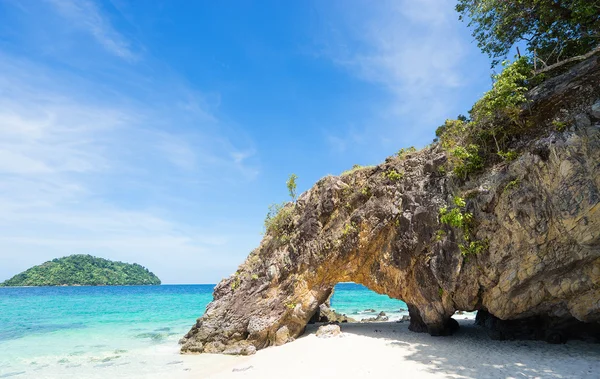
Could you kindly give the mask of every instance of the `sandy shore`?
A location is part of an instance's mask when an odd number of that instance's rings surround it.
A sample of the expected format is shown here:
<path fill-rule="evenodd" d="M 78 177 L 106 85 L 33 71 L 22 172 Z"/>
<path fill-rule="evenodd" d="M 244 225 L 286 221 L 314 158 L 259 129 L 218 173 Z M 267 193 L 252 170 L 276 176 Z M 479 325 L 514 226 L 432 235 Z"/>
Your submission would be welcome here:
<path fill-rule="evenodd" d="M 408 378 L 600 378 L 600 345 L 576 341 L 563 345 L 552 345 L 539 341 L 491 341 L 483 330 L 475 326 L 472 320 L 459 320 L 461 328 L 453 337 L 433 337 L 408 331 L 408 323 L 342 324 L 342 337 L 324 339 L 315 337 L 316 325 L 310 325 L 304 336 L 283 346 L 264 349 L 249 357 L 229 357 L 213 355 L 184 356 L 183 369 L 176 377 L 217 379 L 258 378 L 385 378 L 389 377 Z"/>

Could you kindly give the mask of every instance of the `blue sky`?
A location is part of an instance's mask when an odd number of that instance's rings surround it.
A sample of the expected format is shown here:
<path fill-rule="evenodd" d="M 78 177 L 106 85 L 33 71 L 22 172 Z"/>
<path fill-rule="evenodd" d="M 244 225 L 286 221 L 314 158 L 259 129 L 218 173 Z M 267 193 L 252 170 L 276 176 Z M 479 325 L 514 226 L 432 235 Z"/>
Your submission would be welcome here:
<path fill-rule="evenodd" d="M 299 193 L 307 189 L 322 176 L 340 173 L 354 164 L 376 164 L 403 147 L 428 145 L 442 121 L 465 112 L 490 85 L 490 61 L 478 51 L 465 24 L 459 22 L 452 0 L 346 1 L 197 1 L 57 0 L 35 1 L 0 0 L 0 259 L 0 282 L 31 266 L 59 256 L 82 253 L 143 264 L 167 283 L 213 283 L 232 273 L 261 239 L 263 220 L 269 204 L 287 199 L 286 178 L 291 172 L 298 174 Z"/>

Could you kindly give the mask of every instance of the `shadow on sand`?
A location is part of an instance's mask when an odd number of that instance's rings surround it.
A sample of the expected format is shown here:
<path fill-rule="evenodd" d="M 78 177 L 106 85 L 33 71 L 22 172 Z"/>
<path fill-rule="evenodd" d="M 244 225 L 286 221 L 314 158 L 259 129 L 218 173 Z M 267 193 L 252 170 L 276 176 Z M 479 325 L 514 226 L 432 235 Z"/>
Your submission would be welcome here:
<path fill-rule="evenodd" d="M 475 325 L 472 320 L 459 320 L 461 329 L 452 336 L 446 337 L 432 337 L 424 333 L 413 333 L 408 330 L 408 323 L 387 322 L 383 323 L 348 323 L 340 324 L 343 333 L 353 334 L 386 340 L 389 346 L 398 347 L 403 359 L 410 360 L 427 365 L 427 372 L 452 378 L 600 378 L 600 344 L 589 343 L 581 341 L 570 341 L 566 344 L 554 345 L 541 341 L 496 341 L 489 338 L 485 330 Z M 309 325 L 305 334 L 314 332 L 319 325 Z"/>

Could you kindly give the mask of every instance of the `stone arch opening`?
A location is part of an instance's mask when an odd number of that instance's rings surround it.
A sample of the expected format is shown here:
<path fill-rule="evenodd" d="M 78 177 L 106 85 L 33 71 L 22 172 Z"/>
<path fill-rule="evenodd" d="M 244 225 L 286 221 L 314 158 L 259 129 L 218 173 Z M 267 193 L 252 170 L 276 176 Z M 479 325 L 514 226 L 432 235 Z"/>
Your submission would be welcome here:
<path fill-rule="evenodd" d="M 387 321 L 395 321 L 402 320 L 404 316 L 408 316 L 408 309 L 405 303 L 399 299 L 393 299 L 386 295 L 377 293 L 358 283 L 350 282 L 343 282 L 335 285 L 333 294 L 325 306 L 326 317 L 320 317 L 321 322 L 333 321 L 344 322 Z M 311 321 L 317 321 L 314 317 Z M 322 305 L 319 310 L 323 309 Z"/>
<path fill-rule="evenodd" d="M 320 305 L 326 302 L 338 282 L 358 282 L 376 292 L 406 302 L 411 318 L 410 330 L 445 336 L 454 329 L 449 320 L 457 308 L 449 295 L 456 284 L 456 273 L 444 272 L 439 267 L 454 265 L 461 259 L 453 245 L 443 246 L 444 241 L 434 241 L 438 220 L 438 209 L 447 193 L 441 177 L 432 174 L 445 160 L 443 153 L 436 153 L 434 160 L 427 165 L 419 158 L 419 165 L 409 159 L 392 162 L 387 165 L 359 170 L 350 175 L 324 178 L 292 204 L 288 204 L 280 213 L 282 218 L 276 228 L 269 230 L 259 247 L 251 253 L 235 274 L 224 280 L 215 288 L 213 301 L 182 341 L 182 352 L 219 352 L 237 354 L 287 342 L 299 336 Z M 404 172 L 403 179 L 389 179 L 386 172 Z M 441 253 L 431 254 L 434 243 Z M 423 175 L 427 180 L 416 180 Z"/>

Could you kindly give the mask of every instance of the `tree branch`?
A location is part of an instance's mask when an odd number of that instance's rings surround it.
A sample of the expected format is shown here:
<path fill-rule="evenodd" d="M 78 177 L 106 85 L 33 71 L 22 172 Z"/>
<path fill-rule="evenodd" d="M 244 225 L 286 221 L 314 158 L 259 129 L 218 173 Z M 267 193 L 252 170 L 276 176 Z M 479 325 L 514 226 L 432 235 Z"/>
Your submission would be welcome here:
<path fill-rule="evenodd" d="M 539 75 L 539 74 L 547 72 L 564 65 L 568 63 L 581 61 L 586 59 L 600 52 L 600 45 L 591 51 L 585 54 L 569 58 L 551 65 L 539 70 L 534 72 L 534 75 Z"/>

